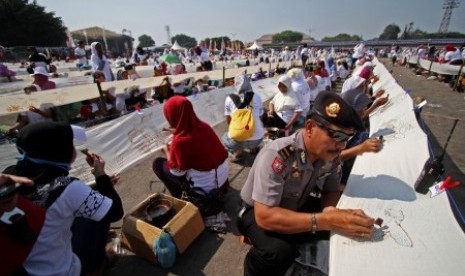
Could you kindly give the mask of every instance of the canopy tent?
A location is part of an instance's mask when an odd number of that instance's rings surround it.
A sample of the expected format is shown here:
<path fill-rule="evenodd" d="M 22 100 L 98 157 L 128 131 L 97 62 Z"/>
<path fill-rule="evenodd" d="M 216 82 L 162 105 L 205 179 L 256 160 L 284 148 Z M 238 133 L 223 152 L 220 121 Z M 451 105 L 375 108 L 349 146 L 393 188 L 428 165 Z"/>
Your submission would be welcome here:
<path fill-rule="evenodd" d="M 262 50 L 263 48 L 262 46 L 258 45 L 256 41 L 255 41 L 252 46 L 248 47 L 247 50 Z"/>
<path fill-rule="evenodd" d="M 185 49 L 185 48 L 180 46 L 176 40 L 175 42 L 171 48 L 171 50 L 178 51 L 184 51 Z"/>

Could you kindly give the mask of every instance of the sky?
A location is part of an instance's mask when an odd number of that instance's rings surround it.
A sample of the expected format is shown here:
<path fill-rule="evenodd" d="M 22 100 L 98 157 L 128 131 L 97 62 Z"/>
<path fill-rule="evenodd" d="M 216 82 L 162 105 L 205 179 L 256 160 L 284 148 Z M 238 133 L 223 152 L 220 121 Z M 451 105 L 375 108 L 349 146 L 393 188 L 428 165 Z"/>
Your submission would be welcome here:
<path fill-rule="evenodd" d="M 56 17 L 61 17 L 65 25 L 70 31 L 97 26 L 119 33 L 124 29 L 131 31 L 134 39 L 144 34 L 151 36 L 157 45 L 167 43 L 168 37 L 165 29 L 168 25 L 172 35 L 184 34 L 193 37 L 198 41 L 212 37 L 227 36 L 233 40 L 238 39 L 245 42 L 251 42 L 266 34 L 273 34 L 288 30 L 305 33 L 319 40 L 326 36 L 334 36 L 341 33 L 361 36 L 365 41 L 379 36 L 388 24 L 396 23 L 402 30 L 407 23 L 414 22 L 414 29 L 418 28 L 427 32 L 437 32 L 444 13 L 443 6 L 444 0 L 285 0 L 168 0 L 161 1 L 155 0 L 84 0 L 74 1 L 52 0 L 36 0 L 37 4 L 44 7 L 47 12 L 54 12 Z M 465 1 L 461 1 L 460 6 L 453 10 L 449 27 L 449 31 L 465 32 Z"/>

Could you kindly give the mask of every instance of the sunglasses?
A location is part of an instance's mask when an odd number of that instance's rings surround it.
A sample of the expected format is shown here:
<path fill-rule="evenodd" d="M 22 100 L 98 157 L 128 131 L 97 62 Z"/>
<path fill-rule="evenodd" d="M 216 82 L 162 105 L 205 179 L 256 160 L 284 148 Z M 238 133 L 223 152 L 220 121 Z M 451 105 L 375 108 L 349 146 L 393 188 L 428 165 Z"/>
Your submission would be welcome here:
<path fill-rule="evenodd" d="M 325 130 L 329 137 L 333 138 L 336 142 L 346 142 L 350 140 L 354 135 L 354 133 L 348 134 L 342 131 L 336 130 L 326 127 L 326 125 L 320 122 L 316 121 L 314 122 L 321 128 Z"/>

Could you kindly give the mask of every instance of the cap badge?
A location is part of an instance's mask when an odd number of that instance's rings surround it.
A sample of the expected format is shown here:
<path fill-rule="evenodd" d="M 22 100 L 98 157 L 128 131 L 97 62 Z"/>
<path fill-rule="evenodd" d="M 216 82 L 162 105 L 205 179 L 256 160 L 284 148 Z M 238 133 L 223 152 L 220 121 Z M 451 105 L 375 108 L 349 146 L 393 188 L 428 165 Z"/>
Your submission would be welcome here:
<path fill-rule="evenodd" d="M 330 104 L 329 104 L 325 109 L 327 116 L 334 118 L 336 118 L 338 115 L 340 111 L 340 105 L 338 103 L 334 102 Z"/>

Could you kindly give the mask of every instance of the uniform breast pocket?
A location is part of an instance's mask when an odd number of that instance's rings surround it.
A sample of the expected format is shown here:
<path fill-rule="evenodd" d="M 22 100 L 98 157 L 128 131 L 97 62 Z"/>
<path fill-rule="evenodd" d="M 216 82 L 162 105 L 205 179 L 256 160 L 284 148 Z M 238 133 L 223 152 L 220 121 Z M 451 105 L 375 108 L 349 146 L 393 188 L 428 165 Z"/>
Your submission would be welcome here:
<path fill-rule="evenodd" d="M 301 181 L 299 181 L 295 179 L 287 179 L 284 186 L 283 197 L 288 198 L 300 198 L 302 192 Z"/>

